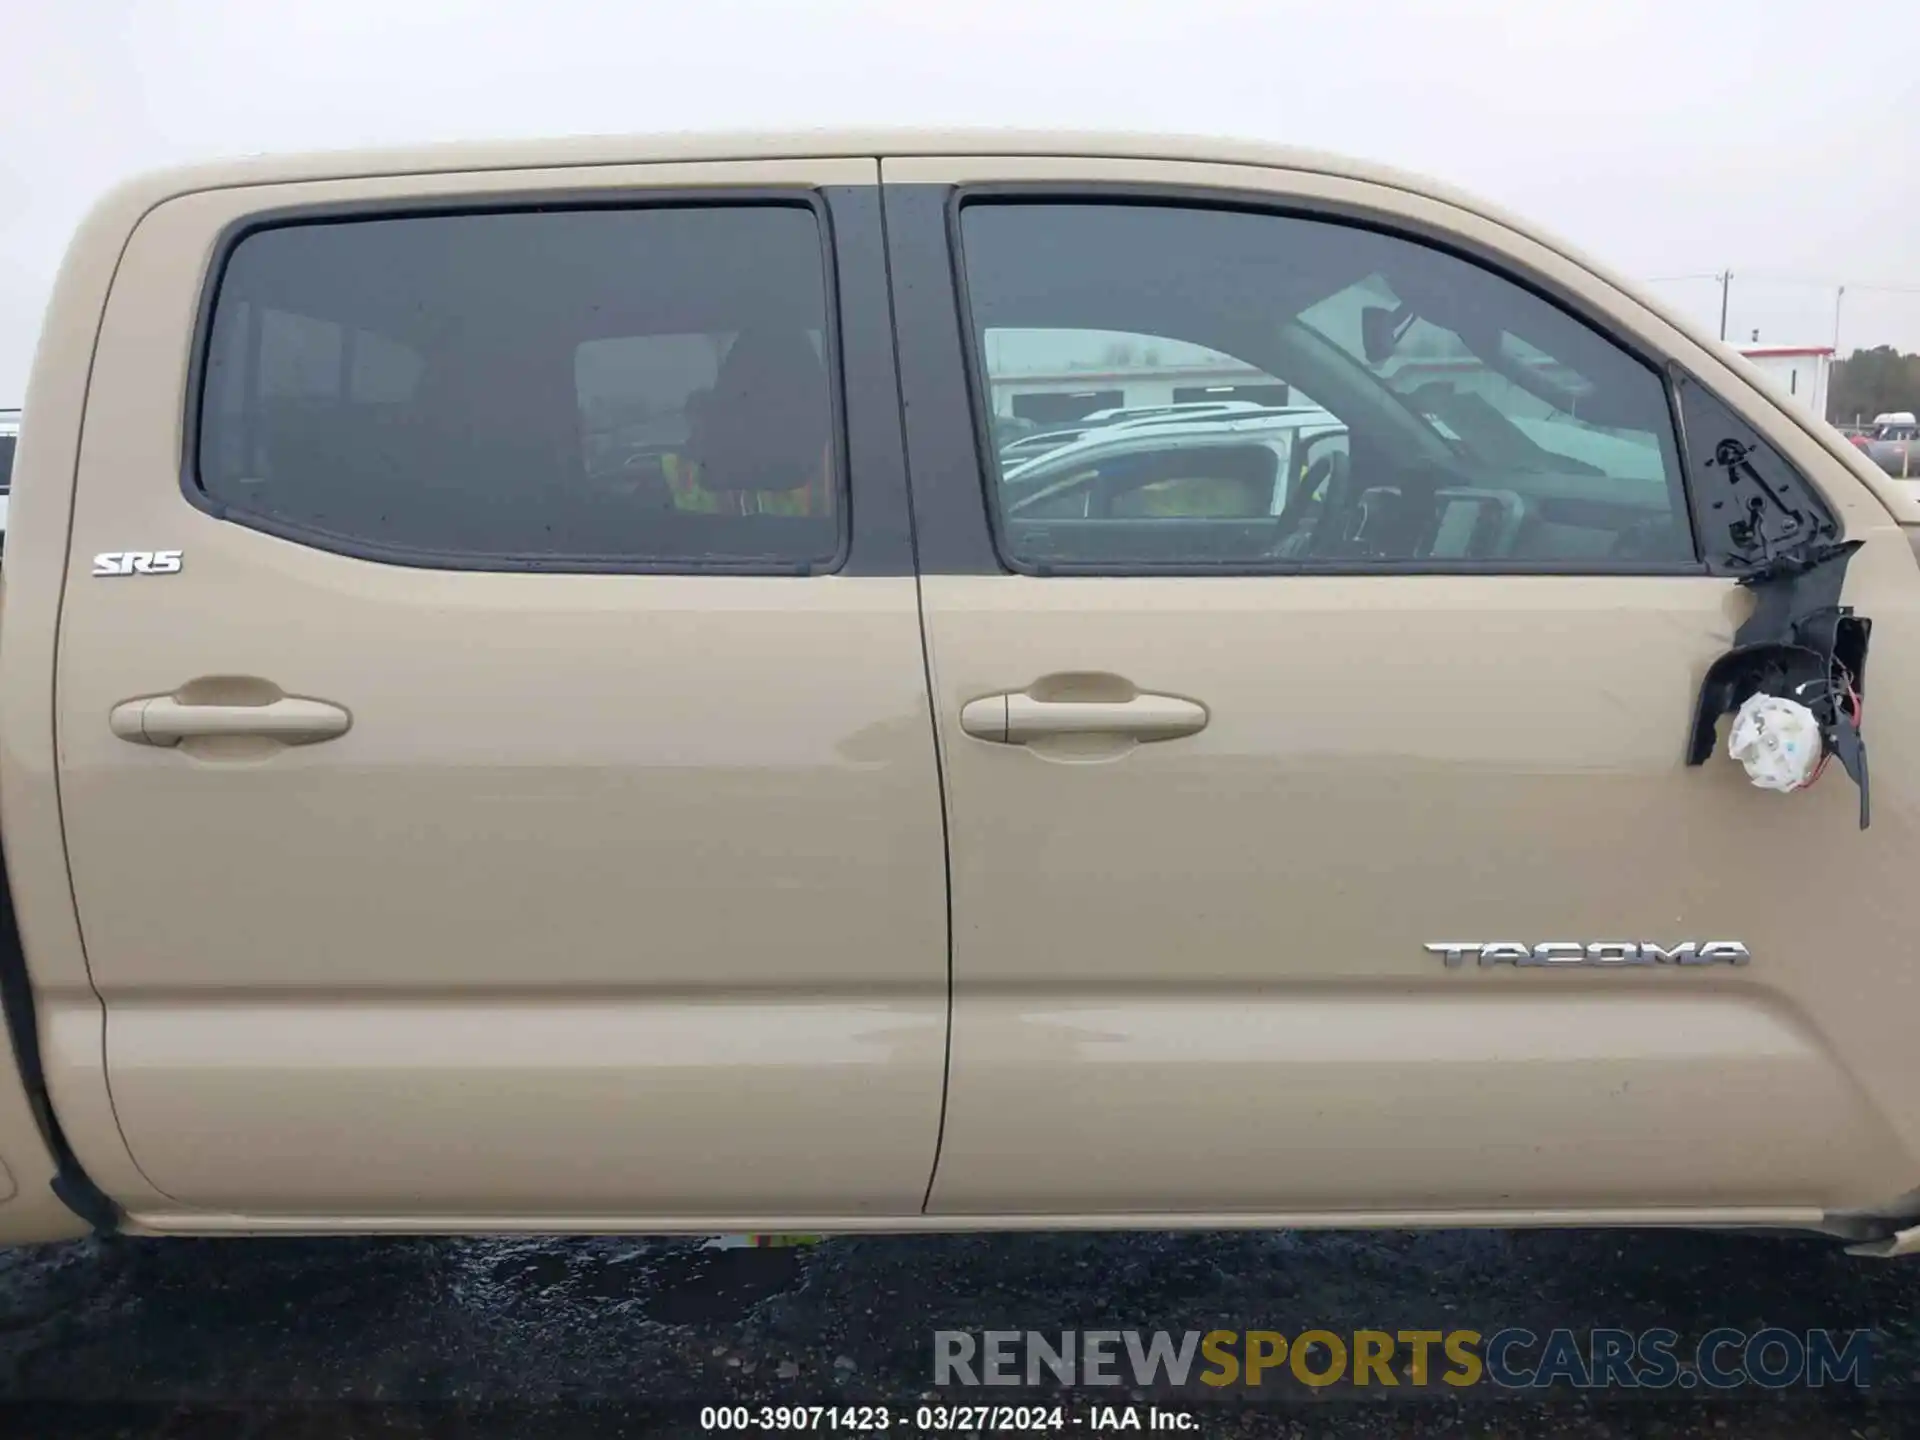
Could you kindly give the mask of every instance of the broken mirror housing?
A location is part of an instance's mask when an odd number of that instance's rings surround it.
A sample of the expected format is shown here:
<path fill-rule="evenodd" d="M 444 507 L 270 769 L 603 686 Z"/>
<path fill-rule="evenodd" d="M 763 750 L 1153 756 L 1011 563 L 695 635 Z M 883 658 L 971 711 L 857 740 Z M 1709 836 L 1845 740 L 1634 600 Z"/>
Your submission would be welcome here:
<path fill-rule="evenodd" d="M 1709 564 L 1755 593 L 1755 609 L 1735 633 L 1733 646 L 1709 666 L 1696 700 L 1686 764 L 1701 766 L 1713 752 L 1717 722 L 1758 693 L 1780 696 L 1807 706 L 1817 718 L 1825 753 L 1838 761 L 1860 790 L 1860 829 L 1871 823 L 1867 759 L 1859 722 L 1871 621 L 1840 602 L 1847 564 L 1863 542 L 1838 540 L 1838 525 L 1818 496 L 1788 463 L 1689 376 L 1676 381 L 1691 468 L 1700 479 L 1696 520 Z"/>

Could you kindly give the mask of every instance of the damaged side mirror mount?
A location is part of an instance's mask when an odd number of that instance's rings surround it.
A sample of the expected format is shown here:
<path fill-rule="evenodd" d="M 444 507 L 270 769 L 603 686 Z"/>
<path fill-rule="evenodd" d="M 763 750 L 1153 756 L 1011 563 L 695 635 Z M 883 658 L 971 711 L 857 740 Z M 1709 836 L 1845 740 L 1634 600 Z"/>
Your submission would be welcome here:
<path fill-rule="evenodd" d="M 1697 698 L 1687 756 L 1688 766 L 1702 765 L 1713 753 L 1719 717 L 1739 712 L 1756 696 L 1778 697 L 1806 708 L 1820 734 L 1821 760 L 1805 783 L 1817 779 L 1827 757 L 1836 758 L 1860 791 L 1860 829 L 1870 824 L 1870 795 L 1866 749 L 1860 726 L 1865 665 L 1872 621 L 1837 603 L 1847 562 L 1861 541 L 1828 546 L 1803 569 L 1781 564 L 1740 581 L 1756 593 L 1756 609 L 1737 631 L 1734 645 L 1709 667 Z"/>
<path fill-rule="evenodd" d="M 1803 709 L 1820 736 L 1820 756 L 1806 781 L 1773 788 L 1805 788 L 1835 757 L 1860 791 L 1860 829 L 1871 823 L 1867 757 L 1860 726 L 1870 622 L 1840 602 L 1847 564 L 1862 542 L 1838 540 L 1838 525 L 1818 495 L 1788 463 L 1689 376 L 1675 380 L 1695 494 L 1695 517 L 1706 559 L 1714 573 L 1735 575 L 1755 596 L 1755 609 L 1735 634 L 1733 646 L 1709 666 L 1696 701 L 1686 759 L 1688 766 L 1703 765 L 1713 752 L 1719 717 L 1740 712 L 1756 697 L 1772 697 Z"/>

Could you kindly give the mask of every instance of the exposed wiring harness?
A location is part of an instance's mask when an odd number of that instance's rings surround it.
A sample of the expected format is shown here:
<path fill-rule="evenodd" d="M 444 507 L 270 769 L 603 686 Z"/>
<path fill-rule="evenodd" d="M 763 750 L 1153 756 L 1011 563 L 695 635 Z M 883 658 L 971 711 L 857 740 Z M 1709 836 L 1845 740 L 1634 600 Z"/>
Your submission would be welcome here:
<path fill-rule="evenodd" d="M 1839 683 L 1838 691 L 1831 682 L 1826 686 L 1828 703 L 1832 705 L 1837 713 L 1844 699 L 1846 713 L 1856 731 L 1860 729 L 1864 704 L 1854 685 L 1851 674 L 1836 662 L 1835 667 Z M 1809 788 L 1818 781 L 1833 757 L 1834 747 L 1829 726 L 1823 729 L 1823 737 L 1826 741 L 1821 758 L 1810 777 L 1797 789 Z"/>

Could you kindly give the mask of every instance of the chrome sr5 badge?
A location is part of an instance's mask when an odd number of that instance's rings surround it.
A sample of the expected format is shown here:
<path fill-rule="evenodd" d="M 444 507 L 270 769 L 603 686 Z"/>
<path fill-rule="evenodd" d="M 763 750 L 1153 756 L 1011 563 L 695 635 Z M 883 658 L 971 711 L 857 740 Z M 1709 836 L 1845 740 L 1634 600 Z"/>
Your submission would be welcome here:
<path fill-rule="evenodd" d="M 182 551 L 176 550 L 103 552 L 93 556 L 92 575 L 96 577 L 173 574 L 180 572 L 182 565 Z"/>

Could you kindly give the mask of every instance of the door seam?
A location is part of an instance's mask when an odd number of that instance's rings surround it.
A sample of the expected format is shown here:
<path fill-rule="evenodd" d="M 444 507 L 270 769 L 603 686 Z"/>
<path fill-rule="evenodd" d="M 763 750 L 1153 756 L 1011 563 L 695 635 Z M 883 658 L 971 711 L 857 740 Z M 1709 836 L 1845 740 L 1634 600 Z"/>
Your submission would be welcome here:
<path fill-rule="evenodd" d="M 888 326 L 902 462 L 902 477 L 906 484 L 907 513 L 917 621 L 921 642 L 922 670 L 935 772 L 941 834 L 944 930 L 946 954 L 946 1008 L 940 1096 L 932 1163 L 920 1206 L 921 1214 L 927 1213 L 940 1168 L 951 1083 L 954 1013 L 954 974 L 953 864 L 947 777 L 930 635 L 928 628 L 914 488 L 911 480 L 912 458 L 905 419 L 905 399 L 895 288 L 885 157 L 875 157 L 879 167 L 880 221 Z"/>

